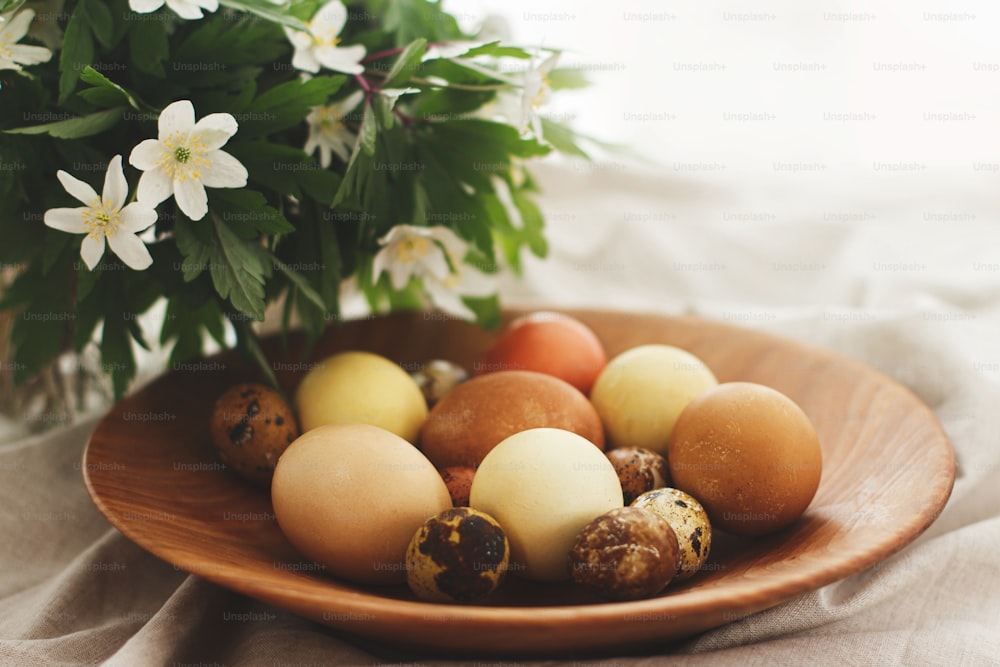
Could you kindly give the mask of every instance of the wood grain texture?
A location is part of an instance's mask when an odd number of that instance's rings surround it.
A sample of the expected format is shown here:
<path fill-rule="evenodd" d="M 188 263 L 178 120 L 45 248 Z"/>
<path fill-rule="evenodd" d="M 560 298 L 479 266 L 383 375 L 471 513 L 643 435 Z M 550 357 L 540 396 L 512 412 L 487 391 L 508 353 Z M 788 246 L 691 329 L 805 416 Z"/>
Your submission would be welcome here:
<path fill-rule="evenodd" d="M 593 327 L 611 356 L 638 344 L 663 343 L 683 347 L 703 359 L 722 382 L 740 380 L 766 384 L 795 399 L 815 424 L 823 447 L 824 471 L 817 497 L 795 525 L 764 539 L 748 540 L 717 533 L 709 560 L 700 574 L 652 599 L 606 604 L 570 584 L 536 584 L 509 577 L 497 595 L 481 606 L 437 605 L 417 601 L 404 586 L 368 588 L 340 582 L 302 558 L 285 539 L 273 517 L 269 496 L 222 468 L 208 439 L 208 421 L 215 398 L 235 382 L 258 379 L 253 369 L 231 352 L 175 369 L 118 403 L 101 421 L 88 444 L 82 468 L 91 497 L 110 522 L 133 541 L 168 562 L 204 578 L 346 632 L 420 653 L 523 657 L 527 655 L 593 655 L 595 651 L 635 652 L 736 620 L 871 567 L 911 542 L 937 518 L 950 495 L 955 473 L 953 449 L 931 411 L 907 389 L 865 365 L 824 349 L 718 322 L 692 318 L 595 311 L 565 311 Z M 301 339 L 293 336 L 286 352 L 275 337 L 265 345 L 283 389 L 290 394 L 313 360 L 347 348 L 376 351 L 410 368 L 431 358 L 448 358 L 470 368 L 497 335 L 434 313 L 409 313 L 348 323 L 335 328 L 304 358 Z"/>

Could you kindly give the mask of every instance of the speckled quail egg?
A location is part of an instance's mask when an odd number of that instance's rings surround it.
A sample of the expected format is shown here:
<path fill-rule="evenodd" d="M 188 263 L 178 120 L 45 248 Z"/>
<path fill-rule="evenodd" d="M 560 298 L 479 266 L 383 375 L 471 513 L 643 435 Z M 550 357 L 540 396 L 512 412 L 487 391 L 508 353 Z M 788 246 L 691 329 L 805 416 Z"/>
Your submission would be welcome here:
<path fill-rule="evenodd" d="M 602 597 L 613 600 L 633 600 L 655 595 L 664 589 L 675 576 L 679 554 L 678 542 L 669 522 L 657 513 L 635 507 L 624 507 L 609 511 L 593 520 L 580 531 L 570 552 L 570 571 L 573 581 L 583 585 Z"/>
<path fill-rule="evenodd" d="M 661 454 L 644 448 L 630 447 L 611 449 L 607 454 L 619 477 L 622 487 L 625 505 L 631 504 L 634 499 L 643 493 L 654 489 L 666 487 L 670 482 L 669 468 L 666 460 Z"/>
<path fill-rule="evenodd" d="M 479 600 L 496 590 L 507 572 L 510 550 L 506 535 L 497 521 L 485 513 L 466 507 L 446 510 L 428 519 L 415 533 L 408 546 L 406 556 L 406 570 L 407 584 L 417 597 L 425 601 L 470 603 Z"/>
<path fill-rule="evenodd" d="M 631 506 L 645 509 L 656 513 L 665 519 L 672 527 L 677 539 L 680 552 L 675 580 L 687 579 L 697 573 L 708 558 L 711 546 L 712 530 L 707 514 L 702 506 L 695 498 L 680 490 L 668 487 L 647 492 L 635 499 Z"/>
<path fill-rule="evenodd" d="M 221 459 L 239 475 L 261 486 L 269 486 L 279 457 L 300 434 L 294 413 L 288 404 L 277 392 L 263 385 L 247 383 L 237 385 L 229 389 L 217 399 L 210 421 L 210 437 Z"/>

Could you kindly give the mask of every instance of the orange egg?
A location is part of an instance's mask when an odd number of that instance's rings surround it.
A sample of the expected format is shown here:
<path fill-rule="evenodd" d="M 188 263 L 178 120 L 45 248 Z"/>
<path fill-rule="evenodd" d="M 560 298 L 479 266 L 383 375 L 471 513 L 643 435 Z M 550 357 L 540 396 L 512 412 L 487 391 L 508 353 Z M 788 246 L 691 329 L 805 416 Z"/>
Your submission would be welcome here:
<path fill-rule="evenodd" d="M 516 319 L 511 322 L 499 338 L 474 367 L 474 374 L 479 375 L 500 370 L 529 370 L 554 376 L 565 381 L 585 394 L 589 394 L 591 388 L 607 361 L 607 356 L 600 341 L 591 329 L 575 318 L 554 312 L 540 311 Z"/>

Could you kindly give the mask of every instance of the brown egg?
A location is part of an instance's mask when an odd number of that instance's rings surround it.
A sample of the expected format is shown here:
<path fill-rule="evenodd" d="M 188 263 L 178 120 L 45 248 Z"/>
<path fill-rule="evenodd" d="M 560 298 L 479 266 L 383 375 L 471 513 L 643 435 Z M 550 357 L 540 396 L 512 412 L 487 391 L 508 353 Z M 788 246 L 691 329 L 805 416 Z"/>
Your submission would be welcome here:
<path fill-rule="evenodd" d="M 595 409 L 580 392 L 564 381 L 549 375 L 530 371 L 501 371 L 476 377 L 456 387 L 437 403 L 428 416 L 421 431 L 420 446 L 425 455 L 438 467 L 461 466 L 476 467 L 495 445 L 509 436 L 533 428 L 556 428 L 574 432 L 604 450 L 603 427 Z"/>
<path fill-rule="evenodd" d="M 269 486 L 278 459 L 291 442 L 299 436 L 299 430 L 294 413 L 286 401 L 274 390 L 259 384 L 241 384 L 233 387 L 217 399 L 210 421 L 210 437 L 221 459 L 237 473 L 248 480 L 265 487 Z"/>
<path fill-rule="evenodd" d="M 695 398 L 679 416 L 670 440 L 667 457 L 674 485 L 699 499 L 716 527 L 738 535 L 755 536 L 774 532 L 791 524 L 803 513 L 815 495 L 821 477 L 822 457 L 818 435 L 806 414 L 787 396 L 769 387 L 747 382 L 723 383 Z"/>
<path fill-rule="evenodd" d="M 675 575 L 679 553 L 678 542 L 671 525 L 656 513 L 634 507 L 624 507 L 609 511 L 593 520 L 581 530 L 570 552 L 570 569 L 572 580 L 586 586 L 602 597 L 613 600 L 634 600 L 654 595 L 663 590 Z"/>
<path fill-rule="evenodd" d="M 668 486 L 670 482 L 668 463 L 665 458 L 658 453 L 644 448 L 630 447 L 608 450 L 607 456 L 616 470 L 623 489 L 624 503 L 628 506 L 638 496 L 648 491 Z"/>
<path fill-rule="evenodd" d="M 451 496 L 454 507 L 464 507 L 469 505 L 469 500 L 471 487 L 476 471 L 474 468 L 463 466 L 451 466 L 441 470 L 440 473 L 446 485 Z"/>

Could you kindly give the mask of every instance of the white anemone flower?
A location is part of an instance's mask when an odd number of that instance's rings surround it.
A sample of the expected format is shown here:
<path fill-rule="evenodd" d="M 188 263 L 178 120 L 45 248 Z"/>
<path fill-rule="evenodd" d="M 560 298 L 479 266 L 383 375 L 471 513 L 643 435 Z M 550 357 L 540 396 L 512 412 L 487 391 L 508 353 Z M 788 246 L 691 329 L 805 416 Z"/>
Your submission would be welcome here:
<path fill-rule="evenodd" d="M 52 58 L 52 52 L 48 49 L 40 46 L 24 45 L 17 44 L 28 32 L 35 15 L 33 10 L 27 9 L 19 12 L 0 17 L 0 69 L 22 70 L 22 66 L 28 66 L 46 62 Z"/>
<path fill-rule="evenodd" d="M 300 70 L 313 73 L 319 72 L 321 67 L 348 74 L 361 74 L 365 68 L 359 63 L 366 54 L 366 48 L 360 44 L 341 48 L 337 46 L 341 41 L 339 35 L 347 21 L 347 9 L 340 0 L 333 0 L 323 5 L 308 24 L 308 32 L 295 30 L 286 26 L 284 30 L 295 50 L 292 61 L 292 66 Z"/>
<path fill-rule="evenodd" d="M 549 100 L 551 96 L 551 88 L 549 78 L 549 72 L 554 68 L 561 52 L 554 52 L 536 67 L 530 70 L 525 74 L 523 85 L 521 101 L 521 116 L 520 127 L 522 134 L 526 132 L 528 127 L 531 127 L 536 138 L 542 139 L 542 126 L 539 111 Z"/>
<path fill-rule="evenodd" d="M 157 214 L 154 209 L 140 202 L 125 203 L 128 197 L 128 185 L 123 172 L 121 155 L 116 155 L 110 160 L 106 174 L 102 193 L 100 197 L 91 186 L 61 170 L 57 172 L 57 177 L 67 192 L 86 206 L 76 208 L 58 208 L 45 211 L 44 222 L 47 226 L 64 232 L 88 234 L 81 244 L 81 257 L 91 271 L 100 262 L 105 250 L 105 241 L 119 258 L 132 269 L 143 270 L 149 267 L 153 260 L 142 240 L 136 235 L 156 223 Z"/>
<path fill-rule="evenodd" d="M 194 20 L 203 18 L 203 11 L 214 12 L 219 8 L 218 0 L 129 0 L 129 5 L 132 10 L 138 13 L 150 13 L 156 11 L 166 3 L 167 7 L 183 19 Z"/>
<path fill-rule="evenodd" d="M 347 162 L 356 136 L 345 126 L 344 119 L 364 99 L 364 92 L 359 90 L 341 101 L 325 106 L 313 107 L 306 119 L 309 127 L 309 134 L 304 150 L 308 154 L 312 155 L 319 149 L 321 167 L 328 168 L 331 162 L 331 152 L 336 154 L 342 161 Z"/>
<path fill-rule="evenodd" d="M 193 105 L 186 99 L 169 104 L 161 113 L 158 119 L 159 138 L 144 140 L 133 149 L 129 158 L 131 164 L 144 172 L 140 179 L 137 190 L 137 199 L 153 207 L 173 195 L 181 211 L 193 220 L 201 220 L 208 212 L 206 187 L 217 188 L 238 188 L 246 186 L 248 175 L 246 168 L 234 157 L 220 149 L 238 129 L 238 124 L 233 116 L 227 113 L 216 113 L 205 116 L 196 123 Z"/>
<path fill-rule="evenodd" d="M 434 305 L 446 312 L 467 319 L 472 319 L 475 315 L 462 303 L 461 296 L 487 296 L 495 291 L 491 281 L 486 274 L 463 262 L 468 246 L 453 231 L 443 226 L 425 227 L 406 225 L 396 225 L 379 241 L 383 248 L 376 254 L 373 264 L 373 279 L 377 280 L 382 273 L 388 271 L 393 289 L 400 290 L 405 288 L 412 278 L 419 278 Z"/>

